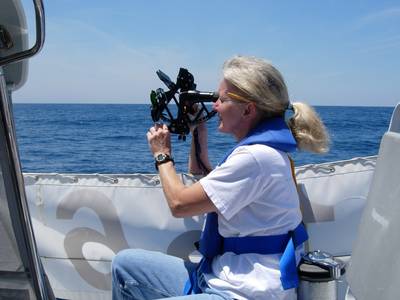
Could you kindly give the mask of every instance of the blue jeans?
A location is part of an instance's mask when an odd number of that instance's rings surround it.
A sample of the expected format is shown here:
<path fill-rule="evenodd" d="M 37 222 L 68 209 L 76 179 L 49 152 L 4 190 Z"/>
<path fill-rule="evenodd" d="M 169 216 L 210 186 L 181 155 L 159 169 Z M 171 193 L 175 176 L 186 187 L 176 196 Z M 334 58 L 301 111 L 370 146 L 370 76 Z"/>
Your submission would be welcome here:
<path fill-rule="evenodd" d="M 183 296 L 183 289 L 192 271 L 196 266 L 195 264 L 186 262 L 179 258 L 161 253 L 137 249 L 127 249 L 118 253 L 113 260 L 112 265 L 112 296 L 113 300 L 144 299 L 142 300 L 155 299 L 179 299 L 204 300 L 208 299 L 215 300 L 230 300 L 231 298 L 225 294 L 209 287 L 205 287 L 202 294 L 191 295 Z"/>

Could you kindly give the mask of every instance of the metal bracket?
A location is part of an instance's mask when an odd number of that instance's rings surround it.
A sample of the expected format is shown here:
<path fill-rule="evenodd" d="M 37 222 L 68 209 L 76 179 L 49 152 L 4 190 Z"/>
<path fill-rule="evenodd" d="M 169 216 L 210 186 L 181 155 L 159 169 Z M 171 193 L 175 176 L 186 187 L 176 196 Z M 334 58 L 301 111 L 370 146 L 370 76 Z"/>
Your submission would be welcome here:
<path fill-rule="evenodd" d="M 304 257 L 303 256 L 304 261 L 310 264 L 313 264 L 319 266 L 324 269 L 328 270 L 330 275 L 333 280 L 336 280 L 340 278 L 341 274 L 341 269 L 343 265 L 340 263 L 334 260 L 333 256 L 329 253 L 318 250 L 307 253 Z"/>

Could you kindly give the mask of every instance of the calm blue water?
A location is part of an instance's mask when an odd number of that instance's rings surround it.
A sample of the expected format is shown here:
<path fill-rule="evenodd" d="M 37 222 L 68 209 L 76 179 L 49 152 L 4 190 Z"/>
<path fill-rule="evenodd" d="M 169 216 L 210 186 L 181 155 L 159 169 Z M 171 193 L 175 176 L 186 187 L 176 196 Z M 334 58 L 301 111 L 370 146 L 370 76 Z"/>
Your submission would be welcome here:
<path fill-rule="evenodd" d="M 14 104 L 14 112 L 23 172 L 93 173 L 123 174 L 128 173 L 154 173 L 154 165 L 152 156 L 149 152 L 145 133 L 152 124 L 149 111 L 149 105 L 77 104 Z M 382 134 L 387 130 L 393 108 L 381 107 L 326 107 L 315 107 L 331 134 L 332 143 L 330 153 L 323 155 L 304 153 L 295 153 L 294 158 L 297 165 L 349 159 L 354 157 L 376 155 Z M 225 152 L 235 144 L 232 137 L 217 132 L 217 117 L 207 123 L 209 127 L 209 156 L 214 166 L 223 158 Z M 173 135 L 173 152 L 178 172 L 187 171 L 187 160 L 190 143 L 190 136 L 185 143 Z"/>

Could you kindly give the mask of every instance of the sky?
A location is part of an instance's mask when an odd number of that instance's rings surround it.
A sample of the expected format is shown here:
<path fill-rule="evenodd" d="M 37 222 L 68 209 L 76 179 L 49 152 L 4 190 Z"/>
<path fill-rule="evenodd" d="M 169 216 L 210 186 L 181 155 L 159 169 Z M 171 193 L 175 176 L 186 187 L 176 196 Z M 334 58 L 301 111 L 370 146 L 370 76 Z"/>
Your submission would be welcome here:
<path fill-rule="evenodd" d="M 223 62 L 234 55 L 248 55 L 262 57 L 272 62 L 282 73 L 288 86 L 291 102 L 301 101 L 314 105 L 393 106 L 400 101 L 400 1 L 370 1 L 354 0 L 332 1 L 204 0 L 200 1 L 178 0 L 154 0 L 150 1 L 122 0 L 44 0 L 46 20 L 46 40 L 43 50 L 30 61 L 28 82 L 12 96 L 16 103 L 149 103 L 149 92 L 164 85 L 154 73 L 160 68 L 174 80 L 180 67 L 186 67 L 194 76 L 199 90 L 217 90 L 220 79 Z"/>

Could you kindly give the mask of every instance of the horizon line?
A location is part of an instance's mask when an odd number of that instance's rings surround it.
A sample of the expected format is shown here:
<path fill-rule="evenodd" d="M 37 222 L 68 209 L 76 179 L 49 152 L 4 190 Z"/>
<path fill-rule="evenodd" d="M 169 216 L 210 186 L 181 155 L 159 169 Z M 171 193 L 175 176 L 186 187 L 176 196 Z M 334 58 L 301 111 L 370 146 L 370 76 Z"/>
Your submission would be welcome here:
<path fill-rule="evenodd" d="M 32 105 L 41 104 L 63 105 L 69 105 L 67 104 L 74 105 L 151 105 L 151 103 L 141 103 L 119 102 L 112 102 L 114 103 L 106 102 L 18 102 L 20 101 L 14 102 L 13 100 L 12 104 L 34 104 Z M 309 105 L 313 107 L 382 107 L 393 108 L 397 106 L 395 105 L 358 105 L 356 104 L 344 105 L 338 104 L 340 105 L 330 104 L 312 104 L 306 103 Z M 168 105 L 172 105 L 175 103 L 171 103 Z"/>

